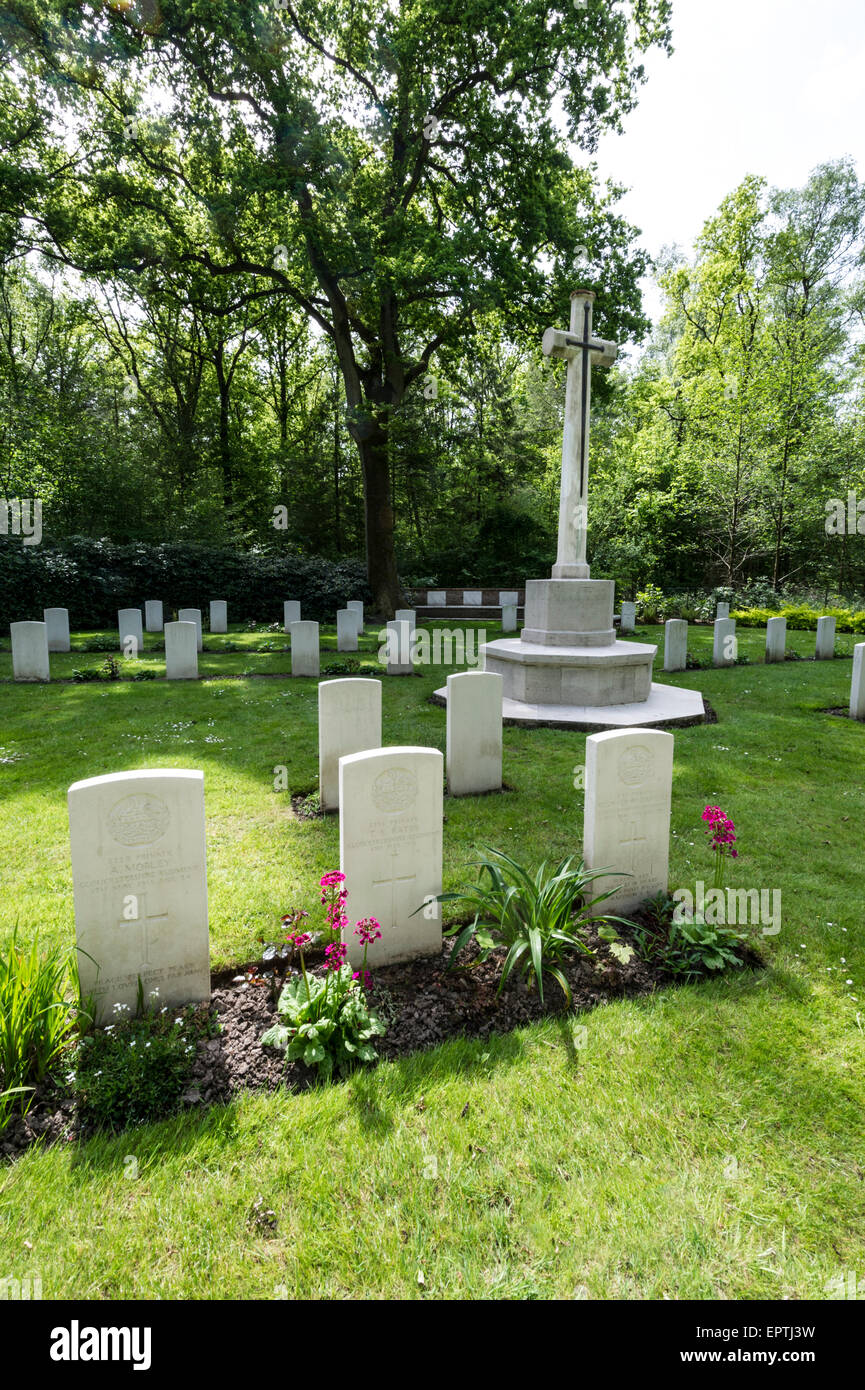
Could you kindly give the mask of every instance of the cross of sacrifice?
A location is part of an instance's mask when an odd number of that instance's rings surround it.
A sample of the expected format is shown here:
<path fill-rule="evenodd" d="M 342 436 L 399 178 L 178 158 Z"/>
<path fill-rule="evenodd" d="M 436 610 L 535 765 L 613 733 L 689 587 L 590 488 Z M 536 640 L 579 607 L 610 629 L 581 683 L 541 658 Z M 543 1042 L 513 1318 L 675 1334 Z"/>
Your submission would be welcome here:
<path fill-rule="evenodd" d="M 568 362 L 564 423 L 557 560 L 552 571 L 552 578 L 589 578 L 590 573 L 586 558 L 591 371 L 592 364 L 609 368 L 617 359 L 618 347 L 614 342 L 592 338 L 593 291 L 577 290 L 571 294 L 570 332 L 549 328 L 543 334 L 542 349 L 546 356 L 564 359 Z"/>
<path fill-rule="evenodd" d="M 141 929 L 141 936 L 142 958 L 140 964 L 142 968 L 149 969 L 154 965 L 149 959 L 150 937 L 150 923 L 168 922 L 168 914 L 164 912 L 147 912 L 147 894 L 129 895 L 134 901 L 129 902 L 129 906 L 124 908 L 122 919 L 119 925 L 127 928 L 131 925 L 139 925 Z"/>
<path fill-rule="evenodd" d="M 395 846 L 391 852 L 392 864 L 392 872 L 390 876 L 373 881 L 373 887 L 385 886 L 389 884 L 391 888 L 390 917 L 387 925 L 392 926 L 397 925 L 396 893 L 398 884 L 416 881 L 416 873 L 401 875 L 396 874 L 396 861 L 399 851 Z"/>

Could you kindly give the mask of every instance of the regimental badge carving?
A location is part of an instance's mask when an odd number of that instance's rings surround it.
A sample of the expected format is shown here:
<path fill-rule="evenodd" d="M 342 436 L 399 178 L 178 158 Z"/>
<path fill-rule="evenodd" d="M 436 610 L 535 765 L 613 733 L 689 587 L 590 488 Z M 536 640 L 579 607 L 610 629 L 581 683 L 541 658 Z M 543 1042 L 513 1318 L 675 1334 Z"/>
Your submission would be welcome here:
<path fill-rule="evenodd" d="M 653 755 L 650 749 L 643 745 L 638 745 L 630 748 L 623 754 L 619 762 L 618 771 L 619 778 L 627 787 L 638 787 L 648 780 L 651 774 L 653 763 Z"/>
<path fill-rule="evenodd" d="M 155 796 L 140 794 L 126 797 L 117 802 L 110 810 L 106 822 L 108 833 L 116 842 L 125 846 L 151 845 L 164 835 L 170 822 L 171 814 L 165 802 Z"/>
<path fill-rule="evenodd" d="M 377 809 L 383 812 L 395 813 L 406 809 L 416 801 L 418 790 L 417 779 L 412 772 L 404 768 L 393 768 L 380 773 L 374 781 L 371 794 L 373 802 Z"/>

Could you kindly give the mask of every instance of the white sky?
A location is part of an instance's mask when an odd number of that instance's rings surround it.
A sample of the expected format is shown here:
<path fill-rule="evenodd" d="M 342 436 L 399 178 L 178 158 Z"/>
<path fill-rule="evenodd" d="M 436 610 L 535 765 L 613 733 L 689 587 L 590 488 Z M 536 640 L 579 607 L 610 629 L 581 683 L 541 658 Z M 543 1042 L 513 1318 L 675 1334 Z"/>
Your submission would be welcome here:
<path fill-rule="evenodd" d="M 677 243 L 688 253 L 703 223 L 747 173 L 764 175 L 772 186 L 801 186 L 815 165 L 848 154 L 856 160 L 860 178 L 865 178 L 865 0 L 673 0 L 673 56 L 653 52 L 645 59 L 648 78 L 634 112 L 625 121 L 623 135 L 604 135 L 598 151 L 599 173 L 629 187 L 618 208 L 642 233 L 641 243 L 654 255 L 666 244 Z M 650 317 L 657 314 L 661 302 L 650 283 L 644 286 L 644 302 Z"/>

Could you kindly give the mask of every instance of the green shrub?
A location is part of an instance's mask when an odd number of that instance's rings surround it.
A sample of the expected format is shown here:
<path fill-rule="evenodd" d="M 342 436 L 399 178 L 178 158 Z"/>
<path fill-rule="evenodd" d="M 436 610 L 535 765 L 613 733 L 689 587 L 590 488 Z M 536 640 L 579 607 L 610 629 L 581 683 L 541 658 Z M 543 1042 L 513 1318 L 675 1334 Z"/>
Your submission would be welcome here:
<path fill-rule="evenodd" d="M 643 915 L 646 920 L 634 927 L 633 937 L 637 952 L 642 959 L 660 966 L 676 976 L 686 979 L 694 979 L 732 967 L 741 967 L 743 963 L 742 947 L 748 939 L 747 933 L 732 927 L 707 924 L 702 913 L 695 913 L 685 920 L 678 921 L 677 903 L 664 892 L 643 907 Z"/>
<path fill-rule="evenodd" d="M 646 588 L 636 594 L 637 616 L 637 622 L 651 624 L 658 624 L 663 623 L 668 615 L 668 604 L 660 588 L 650 583 Z"/>
<path fill-rule="evenodd" d="M 82 1120 L 93 1127 L 120 1129 L 160 1119 L 176 1108 L 189 1079 L 199 1037 L 212 1035 L 216 1028 L 209 1014 L 203 1014 L 193 1005 L 180 1010 L 151 1008 L 132 1018 L 126 1006 L 115 1006 L 116 1021 L 82 1038 L 77 1047 L 73 1072 L 73 1086 Z"/>
<path fill-rule="evenodd" d="M 361 1063 L 374 1061 L 377 1055 L 371 1039 L 386 1032 L 383 1022 L 369 1006 L 366 991 L 359 980 L 355 980 L 350 965 L 344 963 L 337 969 L 330 969 L 321 977 L 304 973 L 289 977 L 280 995 L 277 1010 L 280 1020 L 262 1036 L 261 1043 L 285 1052 L 287 1060 L 301 1060 L 310 1067 L 315 1066 L 322 1080 L 330 1080 L 335 1072 L 344 1073 Z"/>
<path fill-rule="evenodd" d="M 801 603 L 797 604 L 783 604 L 775 609 L 762 607 L 740 608 L 731 611 L 731 615 L 741 627 L 764 627 L 770 618 L 780 616 L 786 617 L 788 630 L 816 631 L 818 618 L 822 616 L 835 616 L 837 632 L 865 633 L 865 611 L 839 607 L 822 607 Z"/>
<path fill-rule="evenodd" d="M 0 1085 L 5 1094 L 0 1111 L 0 1131 L 15 1106 L 26 1112 L 32 1099 L 32 1089 L 46 1080 L 73 1039 L 79 1016 L 87 1011 L 72 996 L 75 973 L 70 949 L 55 945 L 41 952 L 36 938 L 29 947 L 20 945 L 16 927 L 5 955 L 0 953 Z"/>
<path fill-rule="evenodd" d="M 552 869 L 545 860 L 534 875 L 504 852 L 488 850 L 495 857 L 478 860 L 479 879 L 458 892 L 440 895 L 439 902 L 454 901 L 466 904 L 475 914 L 469 925 L 452 927 L 445 935 L 456 937 L 449 963 L 452 967 L 460 950 L 473 938 L 478 944 L 482 961 L 501 946 L 507 950 L 499 982 L 499 993 L 514 970 L 536 986 L 543 1001 L 543 975 L 548 974 L 559 984 L 569 1007 L 572 1001 L 570 986 L 560 967 L 562 960 L 573 953 L 588 955 L 593 953 L 586 940 L 586 928 L 591 918 L 614 955 L 625 964 L 633 952 L 619 940 L 612 921 L 631 925 L 621 918 L 594 915 L 595 907 L 612 896 L 615 889 L 592 897 L 591 882 L 612 872 L 609 868 L 589 871 L 582 862 L 575 869 L 571 858 Z"/>

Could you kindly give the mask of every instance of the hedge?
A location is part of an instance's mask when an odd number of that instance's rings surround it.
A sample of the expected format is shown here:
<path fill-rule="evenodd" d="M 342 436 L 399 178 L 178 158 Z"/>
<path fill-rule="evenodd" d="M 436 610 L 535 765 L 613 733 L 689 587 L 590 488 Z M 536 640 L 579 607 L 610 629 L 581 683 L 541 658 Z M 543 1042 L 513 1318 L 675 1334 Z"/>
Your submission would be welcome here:
<path fill-rule="evenodd" d="M 304 617 L 333 622 L 336 611 L 352 598 L 372 602 L 363 564 L 357 560 L 335 561 L 283 552 L 241 551 L 186 542 L 117 544 L 109 540 L 75 537 L 51 545 L 24 546 L 18 537 L 0 535 L 0 636 L 7 637 L 9 622 L 41 619 L 45 607 L 67 607 L 73 631 L 116 626 L 118 608 L 143 607 L 145 600 L 162 600 L 167 614 L 180 607 L 199 607 L 207 618 L 211 599 L 227 600 L 230 621 L 282 622 L 284 600 L 299 599 Z"/>
<path fill-rule="evenodd" d="M 836 632 L 865 633 L 865 611 L 838 607 L 819 608 L 803 604 L 782 606 L 777 609 L 759 608 L 736 609 L 731 611 L 731 615 L 741 627 L 765 627 L 769 619 L 775 617 L 786 617 L 789 630 L 816 630 L 819 616 L 836 617 Z"/>

